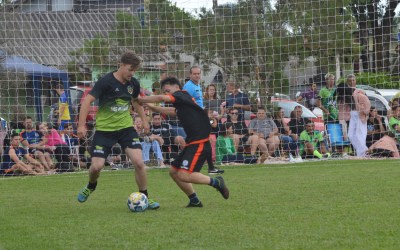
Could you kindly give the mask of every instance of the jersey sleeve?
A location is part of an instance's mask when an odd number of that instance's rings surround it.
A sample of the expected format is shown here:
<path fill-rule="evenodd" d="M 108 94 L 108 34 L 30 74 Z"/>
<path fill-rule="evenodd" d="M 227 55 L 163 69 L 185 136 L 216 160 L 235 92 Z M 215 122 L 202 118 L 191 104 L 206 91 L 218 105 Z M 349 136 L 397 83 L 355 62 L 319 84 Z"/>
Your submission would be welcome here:
<path fill-rule="evenodd" d="M 103 77 L 101 80 L 100 78 L 89 93 L 91 95 L 97 99 L 101 96 L 101 94 L 105 92 L 106 85 L 106 81 L 103 80 Z"/>

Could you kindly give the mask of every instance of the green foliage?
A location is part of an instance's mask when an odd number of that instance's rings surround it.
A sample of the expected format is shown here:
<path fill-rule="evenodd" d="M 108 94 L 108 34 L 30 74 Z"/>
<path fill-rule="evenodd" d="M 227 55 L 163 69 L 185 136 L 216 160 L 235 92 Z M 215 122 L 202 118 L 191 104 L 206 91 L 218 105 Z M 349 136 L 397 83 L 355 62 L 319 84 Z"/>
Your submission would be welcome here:
<path fill-rule="evenodd" d="M 386 73 L 382 72 L 381 73 L 377 73 L 365 72 L 367 73 L 362 73 L 356 74 L 357 84 L 367 85 L 375 88 L 382 89 L 399 89 L 400 87 L 400 80 L 398 76 L 391 76 Z M 337 83 L 338 84 L 345 82 L 346 80 L 345 78 L 341 78 Z"/>
<path fill-rule="evenodd" d="M 133 169 L 102 173 L 96 190 L 86 203 L 81 204 L 76 201 L 77 192 L 87 183 L 87 173 L 62 174 L 42 177 L 2 178 L 0 182 L 2 193 L 0 233 L 2 237 L 0 249 L 129 249 L 135 248 L 142 249 L 393 249 L 400 245 L 398 234 L 400 230 L 398 183 L 400 169 L 396 160 L 349 160 L 308 162 L 303 164 L 226 166 L 224 177 L 231 192 L 231 198 L 225 201 L 217 191 L 206 185 L 195 185 L 196 192 L 204 204 L 203 208 L 185 209 L 188 199 L 178 188 L 168 175 L 168 170 L 148 170 L 149 195 L 161 203 L 160 210 L 132 213 L 127 209 L 126 200 L 129 194 L 137 190 L 134 182 Z M 194 230 L 204 233 L 193 234 Z"/>

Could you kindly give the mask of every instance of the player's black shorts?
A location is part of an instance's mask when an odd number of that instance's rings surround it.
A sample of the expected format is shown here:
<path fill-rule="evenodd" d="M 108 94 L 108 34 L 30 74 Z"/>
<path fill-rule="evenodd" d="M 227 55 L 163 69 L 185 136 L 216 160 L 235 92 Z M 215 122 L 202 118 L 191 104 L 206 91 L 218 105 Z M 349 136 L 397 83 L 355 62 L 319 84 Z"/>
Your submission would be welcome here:
<path fill-rule="evenodd" d="M 98 157 L 106 159 L 111 152 L 112 147 L 117 143 L 119 143 L 123 152 L 127 148 L 138 149 L 142 149 L 137 133 L 133 127 L 129 127 L 121 130 L 115 131 L 96 131 L 93 138 L 91 149 L 91 157 Z"/>
<path fill-rule="evenodd" d="M 202 167 L 207 159 L 207 156 L 212 154 L 211 145 L 207 138 L 203 142 L 192 144 L 187 144 L 185 148 L 180 152 L 178 156 L 171 164 L 174 168 L 190 172 L 200 172 Z"/>

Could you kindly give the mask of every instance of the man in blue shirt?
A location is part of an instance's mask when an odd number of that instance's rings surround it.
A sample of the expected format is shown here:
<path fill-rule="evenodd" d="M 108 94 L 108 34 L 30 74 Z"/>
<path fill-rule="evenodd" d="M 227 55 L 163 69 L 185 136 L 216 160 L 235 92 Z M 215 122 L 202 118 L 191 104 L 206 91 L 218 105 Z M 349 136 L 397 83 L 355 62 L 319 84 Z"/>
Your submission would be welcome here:
<path fill-rule="evenodd" d="M 228 82 L 227 85 L 227 90 L 228 94 L 226 100 L 226 108 L 229 109 L 235 108 L 239 110 L 238 111 L 239 115 L 238 120 L 244 120 L 244 111 L 250 111 L 251 108 L 250 101 L 247 95 L 240 91 L 239 90 L 239 86 L 234 82 Z"/>
<path fill-rule="evenodd" d="M 202 89 L 200 85 L 201 70 L 199 66 L 192 66 L 190 69 L 190 80 L 186 82 L 185 86 L 184 84 L 183 90 L 188 92 L 188 93 L 201 108 L 204 109 L 203 102 L 203 96 Z M 208 164 L 209 168 L 208 170 L 209 174 L 220 174 L 224 172 L 224 170 L 217 169 L 214 165 L 212 161 L 212 159 L 207 159 Z"/>
<path fill-rule="evenodd" d="M 186 83 L 183 88 L 183 90 L 188 92 L 194 99 L 197 104 L 202 108 L 204 108 L 203 103 L 203 96 L 202 89 L 200 85 L 200 78 L 201 70 L 199 66 L 192 66 L 190 69 L 190 80 L 186 82 Z"/>

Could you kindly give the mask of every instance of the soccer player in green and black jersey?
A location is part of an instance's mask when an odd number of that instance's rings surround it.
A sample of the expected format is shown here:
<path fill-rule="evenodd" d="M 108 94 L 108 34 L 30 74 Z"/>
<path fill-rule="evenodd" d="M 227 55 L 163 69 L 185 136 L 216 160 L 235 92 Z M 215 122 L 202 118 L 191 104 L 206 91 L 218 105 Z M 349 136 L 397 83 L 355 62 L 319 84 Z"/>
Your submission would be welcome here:
<path fill-rule="evenodd" d="M 142 119 L 145 132 L 149 132 L 149 125 L 142 106 L 137 101 L 140 91 L 140 84 L 133 76 L 141 64 L 141 59 L 132 52 L 125 52 L 122 56 L 120 61 L 118 70 L 107 74 L 97 82 L 93 88 L 89 93 L 82 104 L 79 117 L 78 132 L 78 136 L 81 138 L 85 137 L 87 132 L 85 123 L 89 110 L 90 104 L 97 99 L 99 99 L 99 109 L 96 115 L 96 130 L 93 140 L 91 150 L 91 165 L 89 171 L 89 184 L 78 193 L 78 202 L 85 202 L 89 196 L 96 188 L 97 184 L 97 180 L 113 145 L 119 143 L 135 167 L 135 179 L 140 192 L 148 196 L 147 187 L 147 178 L 145 165 L 142 159 L 142 150 L 137 133 L 133 127 L 133 122 L 129 111 L 131 104 Z M 159 208 L 159 204 L 153 200 L 149 199 L 149 209 L 155 209 Z"/>
<path fill-rule="evenodd" d="M 220 176 L 213 178 L 200 173 L 202 167 L 209 154 L 211 154 L 211 146 L 209 140 L 209 136 L 211 131 L 211 127 L 207 113 L 199 106 L 195 102 L 191 96 L 186 91 L 182 91 L 180 81 L 173 77 L 169 77 L 161 81 L 161 88 L 165 95 L 148 96 L 139 98 L 139 103 L 172 103 L 173 107 L 161 107 L 148 104 L 153 111 L 165 113 L 167 115 L 176 115 L 180 121 L 187 135 L 186 140 L 186 147 L 180 152 L 178 157 L 171 163 L 170 175 L 179 187 L 189 198 L 189 203 L 186 207 L 201 207 L 203 206 L 193 188 L 192 183 L 197 184 L 209 185 L 217 189 L 225 199 L 229 199 L 229 191 L 225 184 L 224 179 Z"/>

